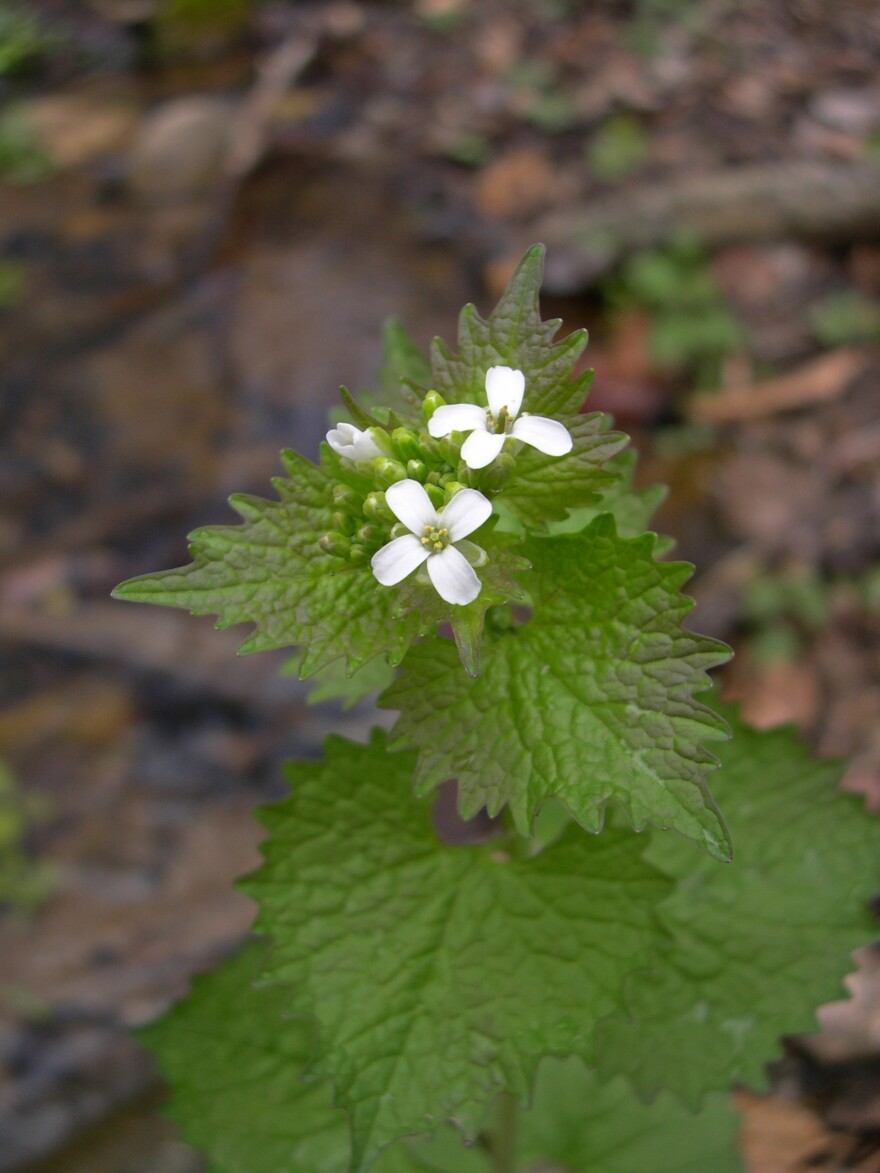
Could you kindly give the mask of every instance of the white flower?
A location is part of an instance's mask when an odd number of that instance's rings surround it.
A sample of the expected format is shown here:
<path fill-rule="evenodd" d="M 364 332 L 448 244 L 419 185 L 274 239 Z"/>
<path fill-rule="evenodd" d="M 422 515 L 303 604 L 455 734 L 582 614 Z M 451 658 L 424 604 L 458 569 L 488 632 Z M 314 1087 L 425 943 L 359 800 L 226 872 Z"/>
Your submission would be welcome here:
<path fill-rule="evenodd" d="M 522 371 L 505 366 L 494 366 L 487 371 L 485 382 L 488 409 L 472 404 L 454 404 L 438 407 L 428 422 L 429 433 L 436 438 L 444 437 L 455 431 L 471 433 L 462 445 L 461 456 L 470 469 L 483 469 L 499 455 L 508 435 L 550 456 L 563 456 L 572 449 L 572 439 L 564 425 L 558 421 L 527 413 L 519 414 L 524 394 L 525 378 Z"/>
<path fill-rule="evenodd" d="M 384 494 L 389 508 L 410 532 L 391 541 L 376 552 L 371 561 L 372 571 L 381 585 L 394 586 L 424 563 L 431 581 L 440 596 L 448 603 L 464 605 L 474 600 L 480 592 L 482 584 L 465 556 L 455 545 L 483 524 L 492 513 L 492 506 L 484 495 L 473 489 L 461 489 L 441 511 L 436 511 L 425 489 L 415 480 L 407 479 L 392 484 Z"/>
<path fill-rule="evenodd" d="M 326 438 L 330 446 L 339 456 L 355 462 L 372 459 L 383 454 L 369 432 L 362 431 L 351 424 L 342 422 L 335 428 L 328 431 Z"/>

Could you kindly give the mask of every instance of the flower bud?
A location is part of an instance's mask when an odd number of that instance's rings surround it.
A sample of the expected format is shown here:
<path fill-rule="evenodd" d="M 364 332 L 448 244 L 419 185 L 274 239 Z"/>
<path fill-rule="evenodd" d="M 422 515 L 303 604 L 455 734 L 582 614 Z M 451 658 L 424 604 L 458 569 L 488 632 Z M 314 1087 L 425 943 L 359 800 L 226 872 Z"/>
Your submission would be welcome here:
<path fill-rule="evenodd" d="M 429 481 L 425 486 L 426 491 L 435 509 L 439 510 L 443 507 L 447 500 L 442 488 L 440 486 Z"/>
<path fill-rule="evenodd" d="M 454 480 L 451 480 L 446 483 L 444 490 L 446 503 L 447 502 L 460 491 L 466 487 L 459 482 Z"/>
<path fill-rule="evenodd" d="M 391 438 L 385 429 L 373 425 L 366 430 L 366 434 L 372 439 L 375 444 L 386 456 L 393 457 L 395 454 Z"/>
<path fill-rule="evenodd" d="M 485 490 L 492 492 L 500 491 L 516 474 L 516 460 L 510 453 L 502 452 L 485 472 L 481 479 L 481 487 Z"/>
<path fill-rule="evenodd" d="M 319 541 L 319 545 L 324 552 L 338 558 L 347 559 L 349 558 L 351 548 L 349 539 L 343 534 L 336 532 L 331 532 L 323 535 Z"/>
<path fill-rule="evenodd" d="M 401 460 L 406 461 L 421 458 L 422 454 L 418 434 L 407 427 L 398 427 L 391 433 L 391 439 L 395 449 Z"/>
<path fill-rule="evenodd" d="M 363 513 L 369 520 L 377 522 L 387 522 L 397 520 L 386 503 L 384 492 L 371 492 L 364 501 L 363 508 Z"/>
<path fill-rule="evenodd" d="M 427 435 L 423 435 L 420 439 L 421 454 L 422 458 L 433 463 L 441 463 L 444 458 L 439 442 L 435 439 Z"/>
<path fill-rule="evenodd" d="M 333 503 L 336 508 L 357 517 L 362 513 L 362 499 L 358 493 L 349 486 L 342 484 L 336 484 L 333 490 Z"/>
<path fill-rule="evenodd" d="M 332 515 L 332 523 L 335 530 L 349 536 L 354 532 L 355 526 L 355 521 L 350 515 L 336 510 Z"/>
<path fill-rule="evenodd" d="M 381 531 L 377 526 L 370 524 L 366 524 L 357 530 L 356 537 L 359 541 L 367 545 L 376 541 L 381 535 Z"/>
<path fill-rule="evenodd" d="M 422 414 L 426 422 L 431 418 L 438 407 L 444 406 L 446 401 L 443 398 L 436 390 L 430 390 L 426 395 L 422 404 Z"/>
<path fill-rule="evenodd" d="M 377 458 L 374 462 L 374 477 L 384 489 L 399 481 L 407 479 L 407 472 L 403 465 L 398 461 L 386 458 Z"/>
<path fill-rule="evenodd" d="M 350 550 L 349 558 L 352 563 L 359 564 L 365 562 L 368 556 L 366 551 L 362 545 L 358 544 L 352 544 Z"/>
<path fill-rule="evenodd" d="M 428 475 L 428 467 L 422 460 L 416 459 L 410 459 L 407 463 L 406 469 L 408 477 L 412 478 L 421 483 L 424 483 Z"/>

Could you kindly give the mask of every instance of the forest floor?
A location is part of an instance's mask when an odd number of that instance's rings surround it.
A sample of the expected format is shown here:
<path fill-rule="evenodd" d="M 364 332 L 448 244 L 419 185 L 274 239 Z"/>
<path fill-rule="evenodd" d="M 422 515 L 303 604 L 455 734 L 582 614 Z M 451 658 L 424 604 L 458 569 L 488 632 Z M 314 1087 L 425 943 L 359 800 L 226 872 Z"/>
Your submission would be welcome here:
<path fill-rule="evenodd" d="M 367 704 L 345 714 L 310 707 L 307 686 L 276 672 L 285 657 L 234 658 L 240 632 L 213 632 L 211 621 L 112 603 L 108 591 L 126 576 L 184 562 L 189 529 L 227 519 L 230 491 L 265 492 L 283 445 L 314 455 L 339 385 L 370 386 L 380 363 L 381 322 L 396 313 L 422 345 L 436 333 L 453 342 L 457 309 L 469 299 L 488 311 L 526 244 L 549 242 L 545 313 L 592 332 L 588 363 L 598 371 L 590 406 L 611 412 L 641 453 L 640 481 L 671 484 L 657 524 L 697 566 L 695 627 L 733 643 L 737 656 L 720 681 L 756 725 L 795 721 L 817 753 L 849 759 L 845 783 L 880 811 L 880 12 L 873 1 L 567 3 L 563 0 L 431 0 L 258 5 L 240 26 L 172 21 L 167 0 L 42 0 L 0 31 L 0 550 L 0 908 L 0 1173 L 191 1173 L 201 1166 L 160 1118 L 157 1074 L 127 1032 L 162 1012 L 245 935 L 253 910 L 231 883 L 258 862 L 254 806 L 281 794 L 280 762 L 315 752 L 330 729 L 358 736 L 376 716 Z M 866 947 L 850 984 L 853 998 L 822 1009 L 820 1034 L 786 1041 L 770 1096 L 738 1095 L 749 1173 L 880 1172 L 880 952 Z"/>

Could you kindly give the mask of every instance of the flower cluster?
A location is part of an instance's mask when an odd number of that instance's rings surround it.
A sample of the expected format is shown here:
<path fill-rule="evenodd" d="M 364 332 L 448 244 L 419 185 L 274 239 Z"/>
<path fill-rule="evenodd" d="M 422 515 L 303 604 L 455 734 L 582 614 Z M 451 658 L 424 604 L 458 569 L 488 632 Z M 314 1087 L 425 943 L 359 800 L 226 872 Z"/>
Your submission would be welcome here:
<path fill-rule="evenodd" d="M 444 601 L 464 606 L 477 598 L 483 586 L 474 568 L 485 564 L 486 552 L 467 539 L 493 514 L 488 494 L 498 492 L 515 470 L 515 452 L 523 443 L 551 456 L 562 457 L 572 450 L 572 437 L 561 422 L 521 411 L 525 390 L 524 372 L 507 366 L 494 366 L 485 373 L 486 406 L 465 403 L 446 404 L 436 392 L 429 392 L 422 406 L 428 434 L 406 427 L 361 429 L 344 422 L 327 432 L 327 444 L 360 481 L 375 486 L 365 495 L 351 484 L 338 484 L 334 492 L 334 530 L 321 538 L 321 547 L 328 553 L 355 563 L 368 563 L 378 583 L 394 587 L 415 572 L 429 582 Z"/>

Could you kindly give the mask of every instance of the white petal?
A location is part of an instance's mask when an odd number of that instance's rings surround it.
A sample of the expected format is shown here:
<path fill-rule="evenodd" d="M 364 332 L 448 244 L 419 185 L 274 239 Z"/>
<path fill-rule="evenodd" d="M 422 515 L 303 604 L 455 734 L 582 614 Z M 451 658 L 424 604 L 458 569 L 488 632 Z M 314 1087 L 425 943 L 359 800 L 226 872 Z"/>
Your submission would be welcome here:
<path fill-rule="evenodd" d="M 393 587 L 429 558 L 429 552 L 413 534 L 407 534 L 391 541 L 375 553 L 371 560 L 371 567 L 376 578 L 382 585 Z"/>
<path fill-rule="evenodd" d="M 330 446 L 338 455 L 354 461 L 370 459 L 383 453 L 369 434 L 348 423 L 342 422 L 334 429 L 328 431 L 326 438 Z"/>
<path fill-rule="evenodd" d="M 455 494 L 439 515 L 441 525 L 448 529 L 450 540 L 455 542 L 471 533 L 484 523 L 492 513 L 492 506 L 489 500 L 479 491 L 466 487 Z"/>
<path fill-rule="evenodd" d="M 525 379 L 522 371 L 505 366 L 494 366 L 487 371 L 485 385 L 489 408 L 493 415 L 497 416 L 501 409 L 506 407 L 510 417 L 516 417 L 521 407 L 524 393 Z"/>
<path fill-rule="evenodd" d="M 567 454 L 572 449 L 573 443 L 571 436 L 563 424 L 558 421 L 540 416 L 524 415 L 515 421 L 511 433 L 513 437 L 536 448 L 547 455 L 560 456 Z"/>
<path fill-rule="evenodd" d="M 473 404 L 454 404 L 438 407 L 428 422 L 428 429 L 431 436 L 437 438 L 448 436 L 452 431 L 459 431 L 463 432 L 486 428 L 486 409 Z"/>
<path fill-rule="evenodd" d="M 496 434 L 483 431 L 473 431 L 462 445 L 461 455 L 467 466 L 472 469 L 480 469 L 486 467 L 500 454 L 505 438 L 504 434 Z"/>
<path fill-rule="evenodd" d="M 387 504 L 395 515 L 412 533 L 421 536 L 425 526 L 436 524 L 437 516 L 436 510 L 422 485 L 412 479 L 407 479 L 392 484 L 385 492 Z"/>
<path fill-rule="evenodd" d="M 448 603 L 460 605 L 464 605 L 474 600 L 480 592 L 482 585 L 477 575 L 464 557 L 455 547 L 450 545 L 439 553 L 429 556 L 427 564 L 428 575 L 439 595 Z"/>

